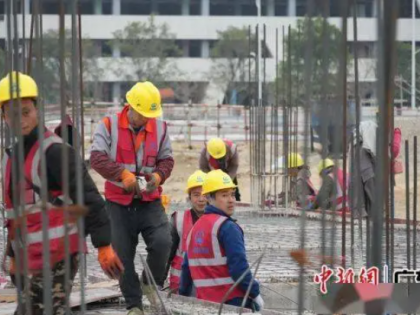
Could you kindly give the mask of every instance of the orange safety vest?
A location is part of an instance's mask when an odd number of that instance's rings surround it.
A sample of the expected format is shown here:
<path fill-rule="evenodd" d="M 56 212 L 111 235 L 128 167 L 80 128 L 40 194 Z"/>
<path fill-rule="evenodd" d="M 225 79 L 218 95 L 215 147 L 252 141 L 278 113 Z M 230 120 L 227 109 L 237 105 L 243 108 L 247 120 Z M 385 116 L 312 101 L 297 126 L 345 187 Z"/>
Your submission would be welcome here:
<path fill-rule="evenodd" d="M 329 173 L 328 175 L 335 183 L 336 182 L 336 197 L 335 201 L 336 207 L 336 211 L 344 211 L 342 210 L 348 211 L 349 209 L 348 200 L 348 196 L 346 193 L 346 197 L 344 202 L 344 206 L 343 208 L 344 193 L 345 192 L 348 186 L 348 182 L 345 186 L 344 181 L 344 173 L 342 169 L 337 169 L 337 181 L 336 181 L 335 181 L 334 172 Z"/>
<path fill-rule="evenodd" d="M 179 290 L 180 279 L 182 267 L 182 263 L 184 258 L 184 255 L 187 250 L 187 238 L 193 226 L 193 220 L 191 210 L 187 210 L 185 211 L 180 211 L 176 212 L 174 216 L 175 224 L 176 229 L 180 239 L 179 245 L 174 258 L 171 264 L 170 276 L 169 281 L 171 289 L 175 290 Z"/>
<path fill-rule="evenodd" d="M 154 170 L 156 165 L 159 149 L 166 132 L 166 123 L 160 120 L 153 119 L 149 119 L 146 126 L 145 139 L 136 152 L 135 145 L 135 141 L 133 133 L 128 127 L 123 125 L 121 121 L 126 119 L 129 107 L 127 105 L 119 114 L 109 116 L 111 141 L 110 158 L 137 176 L 145 176 L 147 180 Z M 126 191 L 123 186 L 122 182 L 119 182 L 107 180 L 105 183 L 105 196 L 107 200 L 123 205 L 128 205 L 132 203 L 135 193 Z M 160 198 L 163 188 L 159 187 L 150 193 L 144 192 L 141 195 L 141 200 L 146 201 L 153 201 Z"/>
<path fill-rule="evenodd" d="M 206 157 L 209 164 L 209 166 L 211 170 L 215 170 L 220 169 L 219 163 L 218 163 L 216 159 L 215 159 L 210 155 L 208 151 L 206 153 Z M 223 140 L 228 148 L 230 148 L 230 149 L 233 154 L 236 150 L 236 146 L 232 141 L 225 139 L 223 139 Z M 227 159 L 226 162 L 227 163 L 228 163 Z"/>
<path fill-rule="evenodd" d="M 61 139 L 49 131 L 46 131 L 43 143 L 43 152 L 41 152 L 39 140 L 34 144 L 30 150 L 24 162 L 24 174 L 26 179 L 25 190 L 25 205 L 24 209 L 26 218 L 26 248 L 21 248 L 17 243 L 25 239 L 23 235 L 17 235 L 15 229 L 16 225 L 20 225 L 23 217 L 20 213 L 16 221 L 16 215 L 19 210 L 14 208 L 13 201 L 10 196 L 12 183 L 11 180 L 12 160 L 8 154 L 4 154 L 3 167 L 5 173 L 4 182 L 5 189 L 4 194 L 7 224 L 8 231 L 11 237 L 11 243 L 15 252 L 19 250 L 20 258 L 23 259 L 23 250 L 27 250 L 28 265 L 29 271 L 37 271 L 42 270 L 43 262 L 43 246 L 42 201 L 33 187 L 42 187 L 42 183 L 40 177 L 40 162 L 41 154 L 45 154 L 49 147 L 56 143 L 63 143 Z M 63 210 L 47 201 L 48 227 L 48 232 L 50 259 L 51 266 L 60 261 L 65 260 L 65 253 L 64 240 L 67 229 L 69 244 L 69 253 L 72 254 L 79 252 L 78 239 L 78 228 L 76 223 L 65 223 Z M 51 198 L 63 200 L 62 191 L 48 191 Z"/>
<path fill-rule="evenodd" d="M 196 291 L 196 298 L 211 301 L 217 303 L 221 303 L 224 296 L 235 282 L 230 276 L 225 251 L 221 246 L 218 239 L 218 233 L 222 224 L 229 218 L 216 214 L 205 214 L 196 222 L 191 231 L 187 241 L 187 253 L 190 271 Z M 238 297 L 243 299 L 245 292 L 237 286 L 225 300 L 228 301 Z"/>

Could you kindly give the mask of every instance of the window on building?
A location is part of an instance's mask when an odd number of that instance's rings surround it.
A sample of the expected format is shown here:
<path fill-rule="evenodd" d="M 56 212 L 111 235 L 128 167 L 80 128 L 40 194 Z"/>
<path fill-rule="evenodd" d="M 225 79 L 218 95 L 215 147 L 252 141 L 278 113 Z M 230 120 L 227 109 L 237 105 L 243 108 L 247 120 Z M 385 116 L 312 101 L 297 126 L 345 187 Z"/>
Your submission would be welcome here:
<path fill-rule="evenodd" d="M 412 0 L 399 0 L 398 2 L 400 6 L 400 15 L 398 15 L 402 18 L 412 18 Z M 418 18 L 420 17 L 420 13 L 417 5 L 416 10 L 416 18 Z"/>
<path fill-rule="evenodd" d="M 286 0 L 282 0 L 278 1 L 275 1 L 275 16 L 288 16 L 288 1 Z"/>
<path fill-rule="evenodd" d="M 231 16 L 235 15 L 235 5 L 233 1 L 219 0 L 210 0 L 210 15 L 217 16 Z"/>
<path fill-rule="evenodd" d="M 102 0 L 102 14 L 105 15 L 111 15 L 112 13 L 112 6 L 113 8 L 112 0 Z"/>
<path fill-rule="evenodd" d="M 189 14 L 192 15 L 201 15 L 201 0 L 190 0 L 190 7 Z"/>
<path fill-rule="evenodd" d="M 257 8 L 254 1 L 250 1 L 250 3 L 244 4 L 241 7 L 241 15 L 244 16 L 257 16 L 258 12 L 257 13 Z M 264 14 L 266 11 L 266 7 L 267 6 L 263 5 L 261 7 L 261 15 L 266 15 Z"/>
<path fill-rule="evenodd" d="M 90 15 L 94 14 L 94 5 L 95 5 L 94 1 L 88 1 L 84 0 L 86 1 L 79 1 L 79 5 L 81 14 Z"/>
<path fill-rule="evenodd" d="M 60 10 L 60 5 L 59 1 L 53 1 L 49 0 L 51 1 L 42 1 L 42 9 L 41 9 L 43 14 L 59 14 Z M 66 12 L 67 14 L 69 10 L 65 10 Z M 31 13 L 32 11 L 32 4 L 31 6 Z"/>
<path fill-rule="evenodd" d="M 152 4 L 150 0 L 121 0 L 121 14 L 124 15 L 150 15 L 152 12 Z"/>
<path fill-rule="evenodd" d="M 5 41 L 5 39 L 0 39 L 0 50 L 1 48 L 4 52 L 6 46 Z"/>
<path fill-rule="evenodd" d="M 108 40 L 101 40 L 99 41 L 100 49 L 100 55 L 104 57 L 108 57 L 112 56 L 113 51 L 111 42 Z"/>
<path fill-rule="evenodd" d="M 4 0 L 0 0 L 0 15 L 5 14 L 5 2 Z"/>
<path fill-rule="evenodd" d="M 158 11 L 159 15 L 181 15 L 182 11 L 182 5 L 181 0 L 173 0 L 171 1 L 159 2 L 158 5 Z"/>
<path fill-rule="evenodd" d="M 196 58 L 202 57 L 201 56 L 201 45 L 202 41 L 200 40 L 190 40 L 189 43 L 189 57 Z"/>

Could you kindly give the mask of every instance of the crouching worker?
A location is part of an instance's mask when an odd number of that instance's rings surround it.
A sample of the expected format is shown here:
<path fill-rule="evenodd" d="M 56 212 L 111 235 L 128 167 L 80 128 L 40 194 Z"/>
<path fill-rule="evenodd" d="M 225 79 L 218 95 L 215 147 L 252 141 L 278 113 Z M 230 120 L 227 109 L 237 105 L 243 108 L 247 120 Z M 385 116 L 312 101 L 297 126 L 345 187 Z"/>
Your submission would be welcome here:
<path fill-rule="evenodd" d="M 335 209 L 338 213 L 342 213 L 343 210 L 347 212 L 349 209 L 347 201 L 348 199 L 348 193 L 345 198 L 344 193 L 349 185 L 344 185 L 344 171 L 340 168 L 335 166 L 334 162 L 330 159 L 324 159 L 326 160 L 321 160 L 318 166 L 318 171 L 322 179 L 322 185 L 320 190 L 312 207 L 314 209 L 320 208 L 325 209 Z M 337 181 L 335 176 L 337 173 Z M 343 200 L 344 202 L 344 208 L 343 205 Z"/>
<path fill-rule="evenodd" d="M 34 80 L 28 76 L 20 73 L 12 72 L 11 77 L 7 76 L 0 81 L 0 103 L 2 115 L 10 129 L 14 126 L 20 129 L 22 136 L 14 146 L 6 150 L 3 163 L 3 197 L 5 202 L 6 226 L 8 230 L 7 255 L 10 259 L 9 272 L 22 297 L 15 314 L 27 315 L 27 311 L 34 315 L 50 314 L 59 315 L 66 314 L 66 303 L 69 297 L 66 293 L 66 285 L 71 289 L 79 265 L 79 233 L 77 219 L 84 216 L 84 235 L 90 234 L 93 246 L 98 249 L 98 260 L 105 273 L 113 278 L 118 278 L 123 268 L 111 245 L 110 223 L 105 210 L 105 204 L 86 168 L 83 166 L 82 188 L 84 196 L 84 205 L 75 205 L 78 186 L 76 179 L 76 151 L 65 143 L 57 136 L 43 127 L 45 131 L 42 143 L 38 136 L 39 115 L 37 107 L 38 89 Z M 43 227 L 41 191 L 41 170 L 40 163 L 42 156 L 46 158 L 46 188 L 48 193 L 47 208 L 47 241 L 49 253 L 49 265 L 51 276 L 52 291 L 48 292 L 51 296 L 51 310 L 45 310 L 43 291 L 44 281 L 43 270 L 48 258 L 43 256 Z M 74 204 L 67 207 L 63 206 L 62 151 L 63 146 L 68 146 L 69 198 Z M 69 282 L 66 281 L 66 243 L 68 243 L 70 277 Z M 11 179 L 19 177 L 19 172 L 23 172 L 24 182 L 24 196 L 20 196 L 21 192 L 20 183 Z M 19 145 L 20 140 L 23 147 L 23 167 L 18 167 Z M 21 98 L 21 110 L 20 125 L 18 124 L 16 102 L 17 97 Z M 21 207 L 20 200 L 25 200 L 25 212 L 21 214 L 17 211 Z M 23 275 L 24 253 L 27 259 L 26 264 L 29 274 Z M 69 212 L 69 220 L 65 219 L 65 211 Z M 30 283 L 27 291 L 24 287 L 24 283 Z M 87 248 L 85 243 L 82 252 Z M 29 302 L 29 310 L 25 305 Z M 26 244 L 21 244 L 24 238 Z M 29 296 L 25 296 L 28 290 Z"/>
<path fill-rule="evenodd" d="M 202 188 L 206 175 L 203 171 L 198 170 L 191 175 L 188 180 L 186 192 L 188 193 L 188 198 L 191 204 L 191 209 L 184 211 L 177 211 L 173 214 L 171 219 L 172 227 L 172 246 L 168 263 L 167 270 L 170 268 L 169 286 L 172 293 L 178 293 L 182 262 L 183 262 L 184 255 L 187 250 L 187 238 L 193 226 L 202 215 L 207 204 L 206 197 L 202 195 Z"/>
<path fill-rule="evenodd" d="M 215 170 L 208 173 L 203 185 L 203 193 L 207 198 L 209 204 L 205 209 L 205 213 L 194 225 L 188 237 L 187 244 L 187 253 L 184 258 L 179 294 L 189 296 L 193 284 L 196 290 L 196 298 L 217 303 L 221 303 L 229 290 L 233 285 L 245 272 L 249 266 L 246 255 L 243 232 L 239 225 L 231 218 L 235 208 L 235 185 L 227 174 L 220 170 Z M 264 305 L 260 292 L 259 284 L 256 280 L 252 283 L 252 275 L 249 270 L 243 279 L 225 299 L 225 304 L 240 306 L 251 282 L 250 295 L 244 307 L 258 311 L 262 309 Z"/>

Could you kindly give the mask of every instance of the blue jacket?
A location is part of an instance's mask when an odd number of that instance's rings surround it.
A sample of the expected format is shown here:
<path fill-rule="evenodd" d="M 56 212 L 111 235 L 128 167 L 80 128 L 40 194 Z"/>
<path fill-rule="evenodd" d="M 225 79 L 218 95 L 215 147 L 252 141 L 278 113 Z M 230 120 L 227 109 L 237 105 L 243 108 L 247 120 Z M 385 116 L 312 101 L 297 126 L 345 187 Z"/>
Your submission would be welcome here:
<path fill-rule="evenodd" d="M 247 269 L 249 266 L 246 255 L 243 232 L 237 223 L 232 218 L 228 217 L 229 219 L 222 224 L 219 231 L 218 239 L 225 252 L 227 259 L 227 263 L 230 275 L 234 281 L 238 280 Z M 192 287 L 192 279 L 189 267 L 188 258 L 185 254 L 182 266 L 179 293 L 188 297 L 191 293 Z M 252 275 L 250 270 L 238 286 L 245 292 L 247 291 L 249 285 L 252 280 Z M 208 205 L 205 210 L 204 216 L 207 214 L 219 214 L 217 215 L 227 216 L 224 212 L 213 206 Z M 253 299 L 257 297 L 260 293 L 259 284 L 255 280 L 251 287 L 250 298 Z"/>

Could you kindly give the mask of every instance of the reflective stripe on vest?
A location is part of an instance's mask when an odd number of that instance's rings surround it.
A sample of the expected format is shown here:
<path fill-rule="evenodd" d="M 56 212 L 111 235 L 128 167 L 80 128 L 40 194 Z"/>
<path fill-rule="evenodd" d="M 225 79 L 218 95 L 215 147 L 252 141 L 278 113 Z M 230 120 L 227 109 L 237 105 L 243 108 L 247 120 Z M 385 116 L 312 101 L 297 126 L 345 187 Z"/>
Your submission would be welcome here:
<path fill-rule="evenodd" d="M 126 115 L 129 107 L 125 107 L 122 112 L 108 117 L 110 122 L 110 134 L 111 138 L 110 159 L 136 175 L 144 176 L 152 173 L 155 169 L 160 146 L 165 134 L 166 127 L 165 122 L 155 119 L 151 119 L 147 122 L 153 127 L 153 132 L 146 132 L 144 140 L 136 152 L 133 137 L 133 132 L 127 128 L 120 128 L 119 124 L 121 115 Z M 131 203 L 134 196 L 134 192 L 126 192 L 121 181 L 106 181 L 105 186 L 105 197 L 109 200 L 123 205 L 127 205 Z M 160 198 L 161 187 L 150 193 L 143 192 L 141 198 L 145 201 L 152 201 Z"/>
<path fill-rule="evenodd" d="M 171 289 L 178 289 L 180 280 L 182 264 L 184 258 L 184 254 L 186 250 L 186 241 L 187 237 L 193 226 L 193 222 L 191 210 L 181 211 L 176 212 L 175 217 L 175 225 L 180 241 L 177 249 L 176 254 L 171 264 L 170 275 L 171 275 L 169 280 Z"/>
<path fill-rule="evenodd" d="M 24 170 L 26 180 L 25 199 L 26 204 L 24 208 L 26 220 L 27 231 L 25 239 L 29 270 L 38 270 L 42 269 L 43 261 L 43 228 L 41 212 L 42 210 L 42 203 L 37 193 L 33 190 L 33 186 L 42 187 L 39 173 L 41 154 L 45 154 L 49 147 L 56 143 L 62 143 L 62 140 L 49 131 L 45 132 L 45 138 L 42 143 L 42 153 L 39 140 L 34 144 L 25 158 L 24 166 Z M 64 259 L 65 255 L 64 244 L 64 237 L 67 231 L 69 236 L 70 254 L 78 252 L 78 229 L 76 224 L 72 223 L 64 224 L 64 212 L 60 209 L 55 209 L 56 206 L 47 201 L 48 226 L 47 235 L 49 242 L 51 265 Z M 9 232 L 15 233 L 13 228 L 17 212 L 20 217 L 23 213 L 18 213 L 19 209 L 14 209 L 10 194 L 10 189 L 12 184 L 10 176 L 12 167 L 11 160 L 7 154 L 4 157 L 3 165 L 6 165 L 4 183 L 6 200 L 6 214 L 11 224 L 7 226 L 12 228 Z M 17 241 L 16 237 L 13 237 L 12 242 L 13 248 L 22 252 L 23 248 Z M 61 191 L 49 191 L 48 193 L 55 198 L 62 198 Z M 24 236 L 19 235 L 19 239 Z"/>
<path fill-rule="evenodd" d="M 190 270 L 194 285 L 196 288 L 197 298 L 207 300 L 218 303 L 222 302 L 225 295 L 231 287 L 234 281 L 230 276 L 226 257 L 218 239 L 218 235 L 221 225 L 229 218 L 216 214 L 206 214 L 196 222 L 188 237 L 188 248 L 187 253 Z M 227 301 L 237 297 L 244 298 L 245 292 L 238 287 L 235 287 L 228 297 Z"/>
<path fill-rule="evenodd" d="M 219 165 L 216 159 L 215 159 L 210 155 L 208 151 L 206 151 L 206 156 L 209 166 L 211 170 L 219 169 Z M 225 139 L 223 139 L 224 142 L 226 146 L 230 149 L 231 155 L 235 154 L 236 150 L 236 146 L 232 141 Z M 229 160 L 226 160 L 225 163 L 228 164 Z"/>
<path fill-rule="evenodd" d="M 337 177 L 339 177 L 336 182 L 333 171 L 327 175 L 334 181 L 334 182 L 336 185 L 336 197 L 335 201 L 336 207 L 336 211 L 342 211 L 343 209 L 343 201 L 344 195 L 343 190 L 343 186 L 342 177 L 340 182 L 340 176 Z M 347 197 L 346 200 L 344 202 L 344 208 L 348 208 L 348 202 Z"/>

